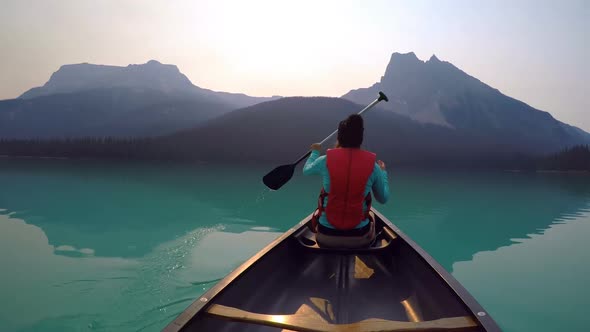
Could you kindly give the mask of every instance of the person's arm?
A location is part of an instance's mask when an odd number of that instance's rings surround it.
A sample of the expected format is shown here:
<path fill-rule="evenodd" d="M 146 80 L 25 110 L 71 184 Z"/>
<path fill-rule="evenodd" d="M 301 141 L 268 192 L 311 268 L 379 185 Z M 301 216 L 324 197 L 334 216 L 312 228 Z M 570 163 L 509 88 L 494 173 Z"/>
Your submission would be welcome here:
<path fill-rule="evenodd" d="M 324 165 L 325 156 L 320 156 L 321 152 L 320 151 L 321 148 L 319 144 L 316 143 L 311 146 L 312 151 L 305 164 L 303 168 L 303 174 L 306 175 L 321 174 L 321 170 L 323 169 Z"/>
<path fill-rule="evenodd" d="M 385 169 L 385 165 L 382 161 L 378 161 L 375 165 L 373 173 L 375 177 L 372 187 L 372 190 L 375 198 L 379 203 L 384 204 L 388 201 L 390 195 L 389 188 L 388 177 L 387 173 Z"/>

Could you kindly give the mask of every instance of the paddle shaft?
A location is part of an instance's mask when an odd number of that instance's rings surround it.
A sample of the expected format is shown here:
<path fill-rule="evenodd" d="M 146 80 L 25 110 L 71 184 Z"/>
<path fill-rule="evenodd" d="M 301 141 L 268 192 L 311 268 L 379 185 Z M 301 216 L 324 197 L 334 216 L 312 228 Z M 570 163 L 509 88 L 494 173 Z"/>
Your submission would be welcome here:
<path fill-rule="evenodd" d="M 361 115 L 373 107 L 383 99 L 379 98 L 378 98 L 377 97 L 374 101 L 356 114 Z M 310 155 L 312 151 L 310 150 L 302 156 L 295 162 L 294 161 L 293 165 L 296 165 L 305 159 Z M 338 130 L 339 129 L 337 129 L 318 144 L 322 145 L 332 138 L 333 136 L 337 134 Z"/>

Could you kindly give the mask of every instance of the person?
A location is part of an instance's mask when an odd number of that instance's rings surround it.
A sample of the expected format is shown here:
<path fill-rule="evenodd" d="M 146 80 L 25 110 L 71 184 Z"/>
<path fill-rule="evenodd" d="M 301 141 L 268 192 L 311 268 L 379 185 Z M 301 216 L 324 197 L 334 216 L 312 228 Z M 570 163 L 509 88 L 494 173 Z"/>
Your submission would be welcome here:
<path fill-rule="evenodd" d="M 389 191 L 388 178 L 384 162 L 380 160 L 376 161 L 376 154 L 360 149 L 363 140 L 364 128 L 363 118 L 354 113 L 339 123 L 336 148 L 327 150 L 325 155 L 321 156 L 321 145 L 317 143 L 311 145 L 311 153 L 303 168 L 303 175 L 309 175 L 318 174 L 322 176 L 323 187 L 318 200 L 318 207 L 313 215 L 311 227 L 316 234 L 316 239 L 319 245 L 325 247 L 356 248 L 369 246 L 375 238 L 375 226 L 373 216 L 369 213 L 371 204 L 371 191 L 380 203 L 385 204 L 389 198 Z"/>

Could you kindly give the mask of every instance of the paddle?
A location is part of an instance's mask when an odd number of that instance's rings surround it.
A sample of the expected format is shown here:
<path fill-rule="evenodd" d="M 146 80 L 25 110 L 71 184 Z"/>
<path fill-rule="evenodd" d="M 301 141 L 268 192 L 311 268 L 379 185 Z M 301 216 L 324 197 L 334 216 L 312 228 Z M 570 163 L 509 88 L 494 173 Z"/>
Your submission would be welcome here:
<path fill-rule="evenodd" d="M 310 150 L 296 161 L 294 163 L 280 166 L 277 167 L 263 177 L 263 181 L 265 185 L 269 188 L 273 190 L 277 190 L 285 184 L 292 178 L 295 168 L 301 161 L 305 159 L 311 154 L 311 150 Z M 358 113 L 360 115 L 373 107 L 378 103 L 384 99 L 388 103 L 388 98 L 384 93 L 380 91 L 379 93 L 379 97 Z M 323 140 L 320 144 L 322 145 L 334 136 L 339 130 L 336 130 Z"/>

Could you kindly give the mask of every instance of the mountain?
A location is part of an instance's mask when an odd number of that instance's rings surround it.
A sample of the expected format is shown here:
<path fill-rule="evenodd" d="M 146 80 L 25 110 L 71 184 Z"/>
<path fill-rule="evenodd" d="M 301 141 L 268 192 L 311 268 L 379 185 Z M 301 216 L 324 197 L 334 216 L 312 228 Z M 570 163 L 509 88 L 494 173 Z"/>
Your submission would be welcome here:
<path fill-rule="evenodd" d="M 401 54 L 393 53 L 384 74 L 379 81 L 370 87 L 352 90 L 341 97 L 360 104 L 365 104 L 373 100 L 378 91 L 385 91 L 391 102 L 380 106 L 386 109 L 405 116 L 422 123 L 434 124 L 489 139 L 503 137 L 508 138 L 526 150 L 532 152 L 550 152 L 576 144 L 590 142 L 590 134 L 556 120 L 549 113 L 538 110 L 522 102 L 507 96 L 462 71 L 449 62 L 441 61 L 434 55 L 427 61 L 420 61 L 414 53 Z"/>
<path fill-rule="evenodd" d="M 110 88 L 136 88 L 149 89 L 174 94 L 189 94 L 194 92 L 195 88 L 187 77 L 181 73 L 175 65 L 164 65 L 154 60 L 142 65 L 130 65 L 126 67 L 90 64 L 86 63 L 61 66 L 58 71 L 52 74 L 48 82 L 42 86 L 30 89 L 21 95 L 19 99 L 29 99 L 42 96 L 76 92 L 88 90 Z"/>
<path fill-rule="evenodd" d="M 20 99 L 0 101 L 0 138 L 58 138 L 115 136 L 122 137 L 161 135 L 185 128 L 191 127 L 201 122 L 232 110 L 232 106 L 190 96 L 171 96 L 161 91 L 146 89 L 116 88 L 104 88 L 41 96 L 26 100 Z"/>
<path fill-rule="evenodd" d="M 203 161 L 210 162 L 248 163 L 267 162 L 282 164 L 292 162 L 307 150 L 311 143 L 320 141 L 337 126 L 338 122 L 350 114 L 358 112 L 363 106 L 341 98 L 313 97 L 291 97 L 261 103 L 225 114 L 210 120 L 196 127 L 165 136 L 145 139 L 90 139 L 51 141 L 23 140 L 18 141 L 0 140 L 0 155 L 64 157 L 118 158 Z M 401 165 L 433 168 L 454 167 L 466 168 L 477 167 L 511 169 L 534 168 L 538 153 L 527 148 L 527 144 L 503 136 L 491 137 L 472 132 L 434 124 L 423 123 L 383 108 L 376 107 L 363 115 L 365 122 L 365 133 L 364 148 L 376 152 L 379 158 L 396 167 Z M 326 144 L 325 148 L 334 145 L 333 141 Z"/>
<path fill-rule="evenodd" d="M 0 101 L 0 138 L 48 138 L 94 136 L 152 136 L 166 134 L 182 129 L 192 127 L 202 122 L 235 109 L 278 98 L 279 97 L 266 98 L 252 97 L 242 94 L 210 91 L 196 86 L 173 65 L 165 65 L 153 60 L 141 65 L 131 65 L 124 67 L 87 64 L 65 65 L 52 75 L 48 82 L 41 87 L 31 89 L 16 99 Z"/>
<path fill-rule="evenodd" d="M 261 97 L 253 97 L 238 93 L 217 92 L 195 86 L 175 65 L 162 64 L 155 60 L 151 60 L 144 64 L 131 64 L 125 67 L 89 64 L 85 63 L 81 64 L 65 65 L 52 75 L 47 83 L 41 87 L 32 88 L 21 95 L 19 99 L 27 99 L 60 93 L 68 93 L 96 89 L 122 88 L 145 89 L 159 91 L 174 96 L 188 96 L 206 98 L 211 102 L 218 102 L 225 103 L 234 108 L 246 107 L 261 102 L 279 98 L 277 96 L 269 98 Z"/>
<path fill-rule="evenodd" d="M 371 87 L 354 90 L 339 98 L 315 97 L 292 97 L 266 101 L 234 110 L 229 102 L 219 102 L 220 94 L 212 94 L 207 90 L 194 87 L 178 72 L 166 67 L 170 74 L 155 76 L 151 80 L 132 74 L 106 79 L 93 74 L 76 85 L 61 83 L 80 79 L 55 77 L 43 87 L 18 99 L 0 102 L 0 133 L 9 133 L 15 137 L 31 137 L 52 130 L 45 138 L 60 132 L 64 136 L 163 136 L 144 140 L 107 140 L 103 139 L 53 142 L 22 141 L 16 142 L 0 141 L 0 155 L 95 156 L 119 158 L 180 159 L 208 161 L 270 162 L 283 163 L 291 162 L 305 151 L 311 143 L 320 141 L 337 127 L 338 122 L 375 99 L 379 90 L 385 91 L 391 101 L 383 102 L 365 115 L 365 148 L 376 152 L 380 158 L 398 165 L 409 164 L 431 167 L 458 166 L 517 168 L 544 154 L 553 153 L 566 147 L 590 143 L 590 135 L 582 130 L 558 121 L 548 113 L 540 111 L 505 95 L 463 72 L 451 64 L 433 57 L 424 63 L 413 54 L 394 53 L 383 77 Z M 83 82 L 94 82 L 81 91 L 68 91 Z M 245 96 L 231 96 L 239 101 Z M 144 66 L 161 66 L 150 62 Z M 181 129 L 172 133 L 172 128 Z"/>
<path fill-rule="evenodd" d="M 160 138 L 154 142 L 150 142 L 152 156 L 165 159 L 172 158 L 212 161 L 275 162 L 289 163 L 306 151 L 311 143 L 320 141 L 337 126 L 338 122 L 350 114 L 358 112 L 362 106 L 340 98 L 314 97 L 290 97 L 262 103 L 223 115 L 208 122 L 199 127 Z M 449 165 L 456 164 L 466 165 L 513 160 L 520 155 L 520 151 L 513 148 L 510 141 L 501 137 L 491 140 L 444 126 L 423 123 L 384 109 L 375 108 L 364 115 L 365 121 L 365 136 L 364 147 L 376 152 L 382 159 L 399 164 Z"/>
<path fill-rule="evenodd" d="M 169 151 L 172 156 L 184 156 L 191 159 L 289 162 L 305 151 L 308 144 L 319 141 L 336 127 L 339 121 L 374 100 L 381 90 L 389 96 L 389 103 L 382 103 L 365 115 L 366 140 L 363 146 L 378 153 L 383 159 L 395 162 L 428 165 L 500 165 L 504 167 L 570 146 L 590 143 L 590 135 L 582 130 L 558 121 L 549 114 L 503 94 L 462 71 L 450 63 L 441 61 L 435 55 L 425 62 L 420 60 L 412 53 L 404 54 L 394 53 L 381 80 L 370 87 L 350 91 L 340 99 L 318 97 L 310 98 L 294 97 L 261 103 L 214 119 L 197 128 L 180 132 L 162 139 L 159 143 L 170 148 L 160 148 L 160 151 Z"/>

